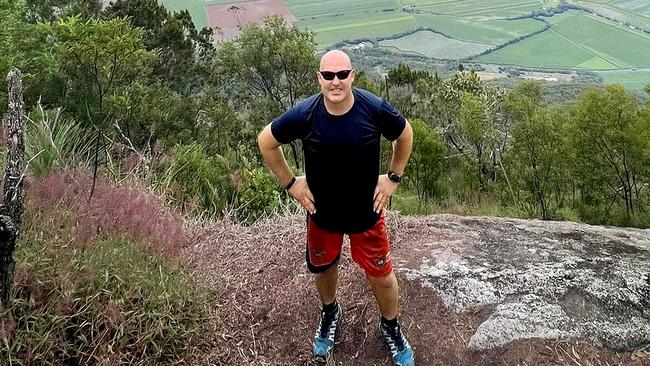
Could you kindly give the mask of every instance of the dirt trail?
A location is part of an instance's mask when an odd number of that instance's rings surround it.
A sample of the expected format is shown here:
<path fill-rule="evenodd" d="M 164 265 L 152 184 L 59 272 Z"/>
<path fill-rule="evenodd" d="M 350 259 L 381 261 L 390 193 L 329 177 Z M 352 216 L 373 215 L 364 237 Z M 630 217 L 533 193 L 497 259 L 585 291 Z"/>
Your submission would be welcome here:
<path fill-rule="evenodd" d="M 187 249 L 184 256 L 189 266 L 202 281 L 220 289 L 222 296 L 213 325 L 213 334 L 205 336 L 211 343 L 196 352 L 196 359 L 187 361 L 191 364 L 214 365 L 315 365 L 311 360 L 311 337 L 316 325 L 319 302 L 309 274 L 304 266 L 304 216 L 291 216 L 261 222 L 251 227 L 222 222 L 207 228 L 196 228 L 194 235 L 194 246 Z M 397 266 L 396 271 L 402 291 L 400 319 L 414 349 L 418 365 L 617 365 L 650 366 L 650 348 L 630 352 L 615 352 L 585 341 L 545 340 L 538 339 L 518 341 L 491 350 L 473 351 L 467 349 L 469 339 L 495 309 L 489 307 L 457 313 L 443 304 L 441 299 L 417 281 L 409 281 Z M 337 365 L 352 366 L 391 365 L 387 351 L 376 335 L 378 311 L 363 274 L 349 258 L 349 248 L 345 247 L 341 261 L 338 299 L 344 309 L 344 324 L 338 335 L 335 356 Z M 420 218 L 404 218 L 390 213 L 388 220 L 393 246 L 393 257 L 406 257 L 419 245 L 431 239 L 426 232 L 417 229 Z"/>

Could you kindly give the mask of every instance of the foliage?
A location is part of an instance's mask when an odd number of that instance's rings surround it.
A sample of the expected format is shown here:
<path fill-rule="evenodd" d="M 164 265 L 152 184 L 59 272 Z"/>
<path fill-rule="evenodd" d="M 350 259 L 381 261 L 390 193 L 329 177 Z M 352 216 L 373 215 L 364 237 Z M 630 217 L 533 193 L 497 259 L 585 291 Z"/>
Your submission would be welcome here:
<path fill-rule="evenodd" d="M 198 144 L 183 145 L 179 144 L 174 147 L 171 163 L 164 172 L 159 173 L 159 178 L 156 184 L 157 189 L 170 193 L 174 204 L 181 208 L 186 214 L 198 214 L 205 213 L 211 216 L 215 216 L 221 214 L 229 208 L 235 199 L 235 186 L 236 182 L 231 175 L 235 170 L 236 161 L 230 161 L 223 156 L 218 155 L 210 156 L 206 154 L 202 145 Z"/>
<path fill-rule="evenodd" d="M 478 184 L 476 188 L 482 191 L 486 189 L 486 177 L 490 177 L 494 181 L 493 174 L 490 170 L 491 159 L 490 149 L 496 142 L 495 130 L 491 127 L 491 121 L 487 104 L 484 101 L 469 93 L 463 93 L 460 97 L 461 105 L 460 116 L 458 128 L 458 139 L 465 147 L 463 151 L 465 155 L 474 167 Z"/>
<path fill-rule="evenodd" d="M 72 223 L 63 208 L 45 215 L 29 213 L 17 252 L 18 263 L 12 304 L 9 309 L 13 315 L 9 320 L 13 326 L 8 334 L 4 334 L 0 356 L 14 365 L 47 364 L 75 364 L 94 365 L 110 363 L 118 364 L 167 363 L 179 362 L 196 345 L 204 331 L 205 318 L 209 316 L 209 307 L 214 298 L 213 291 L 201 287 L 178 265 L 148 251 L 143 251 L 136 243 L 124 240 L 102 240 L 89 242 L 86 248 L 77 247 L 63 240 Z"/>
<path fill-rule="evenodd" d="M 110 115 L 107 110 L 111 98 L 150 73 L 150 65 L 155 56 L 144 48 L 141 29 L 132 29 L 127 19 L 115 19 L 106 21 L 91 19 L 83 22 L 78 16 L 59 20 L 50 26 L 53 37 L 54 52 L 60 69 L 67 79 L 65 106 L 67 112 L 71 113 L 77 121 L 89 127 L 93 126 L 102 130 L 108 130 L 110 126 Z"/>
<path fill-rule="evenodd" d="M 161 141 L 170 146 L 198 141 L 202 143 L 209 154 L 222 154 L 241 145 L 240 141 L 246 141 L 247 136 L 238 117 L 226 102 L 222 101 L 218 95 L 210 89 L 199 95 L 183 95 L 167 88 L 159 83 L 146 83 L 136 82 L 118 96 L 112 97 L 109 111 L 124 135 L 119 136 L 124 143 L 130 142 L 137 148 L 148 148 L 151 141 Z"/>
<path fill-rule="evenodd" d="M 364 71 L 358 71 L 355 76 L 354 86 L 357 88 L 365 89 L 377 95 L 381 95 L 382 87 L 381 83 L 376 82 L 370 78 L 368 76 Z"/>
<path fill-rule="evenodd" d="M 567 168 L 561 163 L 566 157 L 565 146 L 566 142 L 563 136 L 563 116 L 560 111 L 543 108 L 540 104 L 542 99 L 540 83 L 524 82 L 506 97 L 506 112 L 512 123 L 512 144 L 508 154 L 508 162 L 512 183 L 516 189 L 524 191 L 526 204 L 533 207 L 537 207 L 540 219 L 548 219 L 552 218 L 551 196 L 562 189 L 563 172 Z"/>
<path fill-rule="evenodd" d="M 419 80 L 424 79 L 431 77 L 430 72 L 423 70 L 417 70 L 411 69 L 408 64 L 400 64 L 395 68 L 390 69 L 387 76 L 391 84 L 399 86 L 409 85 L 414 86 Z"/>
<path fill-rule="evenodd" d="M 632 95 L 619 86 L 609 86 L 604 89 L 588 89 L 575 106 L 572 139 L 573 146 L 576 152 L 577 166 L 576 176 L 580 178 L 580 186 L 584 207 L 583 214 L 603 220 L 608 218 L 614 204 L 624 209 L 626 221 L 637 211 L 644 212 L 646 204 L 642 198 L 646 195 L 648 178 L 645 174 L 648 163 L 646 152 L 650 142 L 639 136 L 648 136 L 650 122 L 647 118 L 648 114 L 642 110 Z"/>
<path fill-rule="evenodd" d="M 251 108 L 261 104 L 265 106 L 265 117 L 258 126 L 265 124 L 272 118 L 294 106 L 299 100 L 314 93 L 316 89 L 316 79 L 317 61 L 314 56 L 315 44 L 311 33 L 299 30 L 296 26 L 286 24 L 280 16 L 271 16 L 266 19 L 263 25 L 251 24 L 245 25 L 240 36 L 233 41 L 224 43 L 218 52 L 215 67 L 216 76 L 236 92 L 243 103 Z"/>
<path fill-rule="evenodd" d="M 274 178 L 270 175 L 268 169 L 264 167 L 261 167 L 250 170 L 243 170 L 242 187 L 238 197 L 239 201 L 238 216 L 241 221 L 251 223 L 263 216 L 273 212 L 281 206 L 281 198 L 278 189 L 278 185 Z"/>
<path fill-rule="evenodd" d="M 97 16 L 100 12 L 103 4 L 103 0 L 26 0 L 27 8 L 27 14 L 30 21 L 34 23 L 39 22 L 49 22 L 54 21 L 60 18 L 74 15 L 78 15 L 85 19 Z"/>
<path fill-rule="evenodd" d="M 46 103 L 57 97 L 58 93 L 56 74 L 57 70 L 54 60 L 44 46 L 47 32 L 35 25 L 27 22 L 25 5 L 24 1 L 0 0 L 0 79 L 2 83 L 0 90 L 0 115 L 4 113 L 7 103 L 4 81 L 6 76 L 10 69 L 17 68 L 21 71 L 24 83 L 24 97 L 27 104 L 34 104 L 41 94 Z"/>
<path fill-rule="evenodd" d="M 193 23 L 190 14 L 187 10 L 176 12 L 169 11 L 156 0 L 117 0 L 111 2 L 109 6 L 104 10 L 103 15 L 110 19 L 119 19 L 128 17 L 132 27 L 142 28 L 144 45 L 147 50 L 154 51 L 159 55 L 153 65 L 153 75 L 165 86 L 184 95 L 193 94 L 203 89 L 205 85 L 205 74 L 215 52 L 212 42 L 212 30 L 208 28 L 198 30 Z"/>
<path fill-rule="evenodd" d="M 517 89 L 508 95 L 506 105 L 512 119 L 512 145 L 509 153 L 513 158 L 509 160 L 512 182 L 516 189 L 526 191 L 526 204 L 539 208 L 539 218 L 546 220 L 552 218 L 551 196 L 561 188 L 563 173 L 567 166 L 561 163 L 567 157 L 564 147 L 567 143 L 563 137 L 563 118 L 561 113 L 541 107 L 541 91 L 539 84 L 523 83 Z"/>
<path fill-rule="evenodd" d="M 90 166 L 92 140 L 87 137 L 88 133 L 72 120 L 61 115 L 61 109 L 53 110 L 46 110 L 39 104 L 37 109 L 28 115 L 25 136 L 25 148 L 26 158 L 30 163 L 29 167 L 34 176 L 39 178 L 47 175 L 53 167 L 70 168 L 77 166 Z"/>
<path fill-rule="evenodd" d="M 427 200 L 441 194 L 436 189 L 436 182 L 443 176 L 444 170 L 444 158 L 447 154 L 446 146 L 440 135 L 435 131 L 430 128 L 421 120 L 416 119 L 410 121 L 413 131 L 414 140 L 413 143 L 413 149 L 406 172 L 409 186 L 413 186 L 417 195 L 419 200 Z"/>

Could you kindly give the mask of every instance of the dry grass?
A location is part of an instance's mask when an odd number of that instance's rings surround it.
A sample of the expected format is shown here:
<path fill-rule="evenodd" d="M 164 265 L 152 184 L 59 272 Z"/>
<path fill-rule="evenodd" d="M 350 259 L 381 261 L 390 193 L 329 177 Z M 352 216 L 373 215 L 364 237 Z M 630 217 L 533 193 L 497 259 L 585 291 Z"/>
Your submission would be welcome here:
<path fill-rule="evenodd" d="M 305 218 L 301 213 L 264 219 L 252 226 L 243 226 L 227 220 L 196 227 L 191 234 L 195 245 L 188 248 L 182 254 L 188 265 L 201 280 L 219 288 L 222 297 L 217 310 L 218 316 L 213 324 L 214 333 L 208 336 L 214 346 L 197 349 L 187 364 L 218 365 L 314 365 L 311 359 L 311 337 L 316 325 L 319 303 L 311 278 L 304 264 Z M 650 365 L 650 355 L 647 349 L 617 353 L 586 342 L 535 340 L 515 342 L 499 349 L 477 352 L 467 351 L 467 342 L 478 326 L 489 315 L 490 309 L 457 314 L 447 308 L 433 295 L 418 284 L 402 280 L 396 268 L 402 292 L 401 322 L 415 348 L 419 365 L 571 365 L 575 366 L 608 365 Z M 344 309 L 344 320 L 335 351 L 336 365 L 370 366 L 375 365 L 391 365 L 387 352 L 375 334 L 378 317 L 377 307 L 362 273 L 350 259 L 346 246 L 341 260 L 338 298 Z M 418 218 L 406 218 L 390 213 L 387 218 L 394 253 L 408 249 L 405 244 L 411 245 Z"/>

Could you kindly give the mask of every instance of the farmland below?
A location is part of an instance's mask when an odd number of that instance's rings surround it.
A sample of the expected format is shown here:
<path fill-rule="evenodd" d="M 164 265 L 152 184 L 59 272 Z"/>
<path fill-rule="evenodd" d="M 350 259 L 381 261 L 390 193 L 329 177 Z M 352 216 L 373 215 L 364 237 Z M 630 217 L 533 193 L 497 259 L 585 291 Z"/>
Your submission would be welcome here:
<path fill-rule="evenodd" d="M 320 49 L 341 48 L 379 51 L 389 58 L 425 57 L 437 61 L 550 71 L 563 70 L 590 72 L 607 83 L 620 83 L 631 89 L 643 89 L 650 79 L 650 3 L 642 0 L 601 0 L 595 1 L 573 0 L 561 3 L 557 0 L 498 0 L 487 2 L 480 0 L 285 0 L 267 9 L 268 13 L 279 13 L 278 6 L 286 7 L 294 16 L 282 15 L 302 28 L 311 30 Z M 206 25 L 223 28 L 229 16 L 233 16 L 235 26 L 245 24 L 247 11 L 259 13 L 259 1 L 205 0 L 161 0 L 170 9 L 188 8 L 199 26 Z M 225 9 L 218 17 L 207 17 L 213 7 Z"/>

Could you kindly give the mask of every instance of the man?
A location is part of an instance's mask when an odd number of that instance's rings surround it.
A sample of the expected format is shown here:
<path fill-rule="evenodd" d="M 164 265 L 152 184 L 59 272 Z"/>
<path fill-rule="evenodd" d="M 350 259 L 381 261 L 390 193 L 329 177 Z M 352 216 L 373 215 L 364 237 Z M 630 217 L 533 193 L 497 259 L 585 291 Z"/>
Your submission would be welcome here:
<path fill-rule="evenodd" d="M 411 125 L 389 104 L 368 91 L 351 88 L 356 74 L 347 55 L 339 50 L 327 52 L 322 58 L 317 76 L 322 92 L 306 99 L 265 127 L 258 137 L 259 148 L 269 167 L 291 196 L 308 211 L 306 263 L 309 270 L 315 274 L 315 284 L 322 303 L 319 324 L 313 341 L 313 350 L 316 361 L 327 362 L 332 356 L 335 332 L 342 319 L 342 309 L 336 300 L 337 270 L 344 234 L 349 234 L 352 259 L 365 271 L 381 313 L 379 332 L 390 349 L 394 364 L 400 366 L 415 366 L 413 350 L 406 339 L 397 320 L 399 290 L 390 257 L 383 207 L 397 188 L 409 157 L 413 139 Z M 286 162 L 280 146 L 296 139 L 302 139 L 305 162 L 305 176 L 295 177 Z M 389 173 L 379 175 L 381 135 L 393 142 L 393 153 Z"/>

